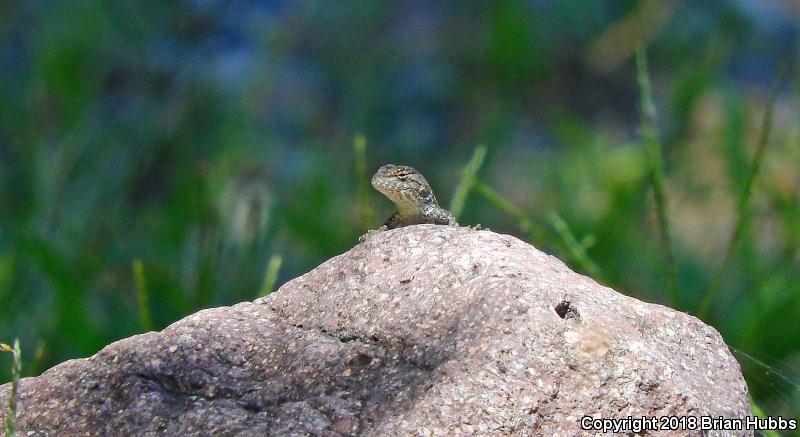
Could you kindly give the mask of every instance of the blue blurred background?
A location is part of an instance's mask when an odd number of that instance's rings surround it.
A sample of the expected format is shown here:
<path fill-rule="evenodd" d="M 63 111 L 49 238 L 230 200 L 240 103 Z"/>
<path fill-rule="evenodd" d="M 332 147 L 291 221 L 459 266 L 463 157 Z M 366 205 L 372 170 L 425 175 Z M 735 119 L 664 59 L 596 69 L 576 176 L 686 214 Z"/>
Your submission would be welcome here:
<path fill-rule="evenodd" d="M 388 201 L 365 187 L 365 178 L 383 163 L 411 164 L 427 176 L 446 206 L 478 144 L 488 152 L 458 221 L 516 235 L 624 293 L 700 316 L 724 335 L 742 365 L 755 402 L 767 414 L 797 417 L 800 407 L 800 133 L 796 73 L 800 3 L 756 0 L 660 1 L 503 0 L 490 2 L 258 1 L 2 1 L 0 5 L 0 342 L 21 338 L 26 375 L 35 375 L 64 359 L 91 355 L 109 342 L 168 324 L 202 308 L 254 299 L 270 282 L 267 266 L 272 261 L 278 286 L 353 246 L 362 232 L 377 227 L 392 210 Z M 675 262 L 672 268 L 663 244 L 641 116 L 635 53 L 638 45 L 646 46 L 664 168 L 664 199 Z M 782 64 L 784 73 L 778 87 L 772 133 L 746 203 L 742 202 L 769 98 Z M 9 366 L 2 365 L 0 382 L 9 380 Z M 360 135 L 367 141 L 365 150 L 354 146 Z M 738 222 L 741 236 L 730 244 Z"/>

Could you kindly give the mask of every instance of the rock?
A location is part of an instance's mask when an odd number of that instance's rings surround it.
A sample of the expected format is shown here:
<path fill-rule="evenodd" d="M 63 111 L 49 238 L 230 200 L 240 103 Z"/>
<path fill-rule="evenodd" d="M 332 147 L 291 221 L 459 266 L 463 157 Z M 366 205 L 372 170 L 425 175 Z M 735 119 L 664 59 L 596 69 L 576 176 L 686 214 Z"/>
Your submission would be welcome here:
<path fill-rule="evenodd" d="M 579 428 L 581 417 L 609 418 L 707 415 L 738 419 L 751 414 L 746 387 L 739 366 L 716 331 L 692 316 L 625 296 L 569 270 L 562 262 L 511 236 L 464 228 L 418 225 L 371 235 L 365 242 L 283 286 L 280 290 L 258 301 L 202 311 L 177 322 L 160 332 L 145 333 L 111 344 L 91 358 L 67 361 L 37 377 L 22 379 L 18 429 L 60 435 L 423 435 L 470 434 L 567 435 L 596 434 Z M 701 435 L 699 431 L 650 432 L 650 435 Z M 0 388 L 0 402 L 7 403 L 9 384 Z"/>

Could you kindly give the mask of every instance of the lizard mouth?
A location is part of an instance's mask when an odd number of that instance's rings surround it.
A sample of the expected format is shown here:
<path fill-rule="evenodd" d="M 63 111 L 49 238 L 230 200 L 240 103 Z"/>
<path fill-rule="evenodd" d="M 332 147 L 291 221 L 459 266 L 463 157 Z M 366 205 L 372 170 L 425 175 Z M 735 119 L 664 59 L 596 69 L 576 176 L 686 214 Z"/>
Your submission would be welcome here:
<path fill-rule="evenodd" d="M 372 186 L 396 205 L 399 210 L 409 213 L 413 213 L 421 202 L 414 195 L 414 191 L 410 189 L 404 188 L 390 182 L 373 180 Z"/>
<path fill-rule="evenodd" d="M 390 183 L 380 182 L 373 180 L 372 184 L 375 189 L 394 202 L 400 202 L 405 201 L 407 196 L 403 196 L 405 190 Z"/>
<path fill-rule="evenodd" d="M 394 183 L 388 180 L 379 172 L 371 179 L 371 185 L 378 191 L 391 199 L 396 193 L 404 190 L 400 183 Z"/>

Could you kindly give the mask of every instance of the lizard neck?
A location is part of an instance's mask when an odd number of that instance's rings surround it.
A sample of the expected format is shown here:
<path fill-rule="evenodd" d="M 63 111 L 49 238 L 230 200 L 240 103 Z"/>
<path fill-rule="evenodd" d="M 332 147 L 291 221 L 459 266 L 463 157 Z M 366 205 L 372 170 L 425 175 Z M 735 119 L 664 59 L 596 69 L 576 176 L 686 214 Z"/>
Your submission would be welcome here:
<path fill-rule="evenodd" d="M 396 204 L 399 214 L 404 217 L 409 217 L 414 216 L 419 214 L 420 210 L 420 205 L 409 202 L 397 202 Z"/>
<path fill-rule="evenodd" d="M 420 215 L 426 210 L 430 208 L 438 208 L 438 204 L 435 200 L 433 201 L 428 200 L 421 202 L 413 202 L 403 201 L 395 202 L 399 214 L 403 217 L 415 217 Z"/>

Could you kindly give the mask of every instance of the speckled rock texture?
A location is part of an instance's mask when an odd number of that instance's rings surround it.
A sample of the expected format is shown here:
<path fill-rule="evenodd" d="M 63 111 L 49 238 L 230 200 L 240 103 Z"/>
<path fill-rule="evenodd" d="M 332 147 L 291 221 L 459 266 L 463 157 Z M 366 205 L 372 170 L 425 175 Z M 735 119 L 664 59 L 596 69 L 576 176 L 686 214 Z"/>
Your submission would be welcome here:
<path fill-rule="evenodd" d="M 111 344 L 91 358 L 67 361 L 36 377 L 22 380 L 18 425 L 22 435 L 226 435 L 256 436 L 271 435 L 594 435 L 599 433 L 580 429 L 581 416 L 601 417 L 706 415 L 736 418 L 751 414 L 745 384 L 738 365 L 715 330 L 692 316 L 627 297 L 569 270 L 562 262 L 511 236 L 448 226 L 417 225 L 371 235 L 365 242 L 283 286 L 279 291 L 255 302 L 201 311 L 160 331 L 136 336 Z M 658 431 L 648 435 L 700 435 L 700 431 Z M 0 387 L 0 403 L 5 404 L 10 386 Z"/>

